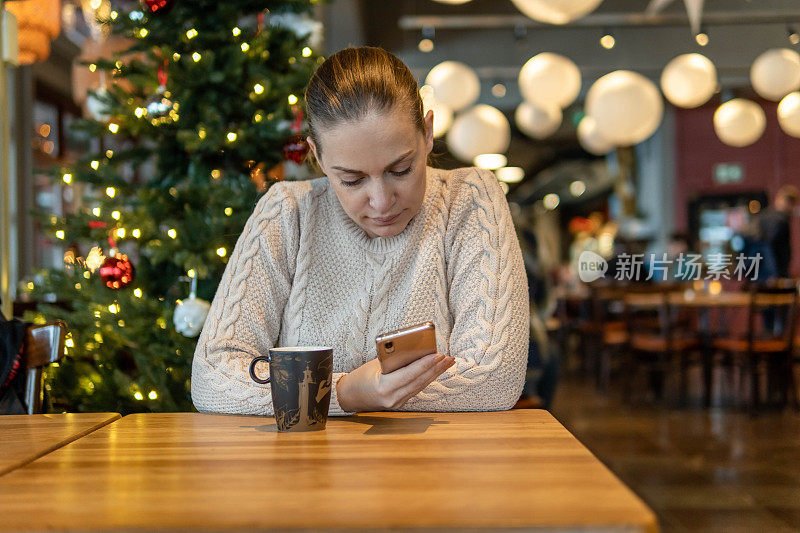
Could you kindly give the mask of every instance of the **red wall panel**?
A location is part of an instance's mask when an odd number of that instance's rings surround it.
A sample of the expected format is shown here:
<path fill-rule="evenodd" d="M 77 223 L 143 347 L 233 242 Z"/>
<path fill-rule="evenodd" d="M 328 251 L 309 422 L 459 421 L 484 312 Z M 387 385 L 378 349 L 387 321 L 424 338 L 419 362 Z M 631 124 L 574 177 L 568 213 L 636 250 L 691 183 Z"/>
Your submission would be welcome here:
<path fill-rule="evenodd" d="M 686 231 L 688 220 L 688 202 L 694 196 L 710 194 L 724 194 L 758 190 L 765 190 L 771 201 L 775 192 L 784 184 L 793 184 L 800 187 L 800 139 L 790 137 L 781 130 L 777 120 L 777 103 L 757 99 L 768 119 L 766 129 L 762 137 L 752 145 L 741 148 L 727 146 L 718 139 L 713 129 L 713 113 L 721 103 L 717 96 L 710 103 L 693 110 L 675 109 L 676 154 L 675 219 L 676 229 Z M 733 184 L 718 184 L 713 177 L 714 166 L 719 163 L 738 163 L 744 168 L 744 176 L 741 182 Z M 800 218 L 795 214 L 792 221 L 792 276 L 800 276 Z"/>

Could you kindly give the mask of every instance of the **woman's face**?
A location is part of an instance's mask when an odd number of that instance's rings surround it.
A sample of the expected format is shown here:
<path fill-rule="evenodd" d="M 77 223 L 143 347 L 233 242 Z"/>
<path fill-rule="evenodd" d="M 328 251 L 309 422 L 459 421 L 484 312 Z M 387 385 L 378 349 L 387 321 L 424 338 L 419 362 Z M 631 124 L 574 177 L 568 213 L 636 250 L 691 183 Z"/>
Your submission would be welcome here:
<path fill-rule="evenodd" d="M 408 111 L 396 108 L 388 112 L 371 113 L 359 123 L 343 123 L 317 132 L 322 154 L 309 136 L 308 142 L 321 168 L 327 176 L 344 210 L 351 219 L 363 229 L 370 238 L 395 236 L 401 233 L 421 208 L 425 195 L 427 157 L 433 146 L 433 114 L 430 110 L 425 118 L 426 134 L 419 132 L 409 117 Z"/>

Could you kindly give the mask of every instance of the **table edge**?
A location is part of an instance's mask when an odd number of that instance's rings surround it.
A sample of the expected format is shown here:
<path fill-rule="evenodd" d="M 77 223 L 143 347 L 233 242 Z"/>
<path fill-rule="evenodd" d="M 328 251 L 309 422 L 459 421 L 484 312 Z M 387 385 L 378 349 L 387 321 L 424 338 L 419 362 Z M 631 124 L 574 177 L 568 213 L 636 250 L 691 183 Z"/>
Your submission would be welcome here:
<path fill-rule="evenodd" d="M 112 416 L 107 420 L 97 422 L 89 426 L 81 431 L 69 436 L 64 440 L 48 447 L 43 448 L 34 454 L 8 466 L 0 468 L 0 477 L 19 468 L 23 467 L 32 462 L 91 433 L 92 433 L 105 426 L 123 418 L 119 413 L 106 413 Z"/>

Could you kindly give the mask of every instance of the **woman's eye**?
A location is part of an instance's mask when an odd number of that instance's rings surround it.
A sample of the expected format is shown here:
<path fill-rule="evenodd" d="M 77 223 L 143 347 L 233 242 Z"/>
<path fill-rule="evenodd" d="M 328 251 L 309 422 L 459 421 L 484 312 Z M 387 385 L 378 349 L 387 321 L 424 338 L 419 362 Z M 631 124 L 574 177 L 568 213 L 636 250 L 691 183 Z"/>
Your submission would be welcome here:
<path fill-rule="evenodd" d="M 342 184 L 349 187 L 353 187 L 357 185 L 361 182 L 361 178 L 352 181 L 342 180 L 341 181 Z"/>
<path fill-rule="evenodd" d="M 396 176 L 400 176 L 408 174 L 411 171 L 412 167 L 410 166 L 404 170 L 400 171 L 390 171 L 391 174 Z"/>

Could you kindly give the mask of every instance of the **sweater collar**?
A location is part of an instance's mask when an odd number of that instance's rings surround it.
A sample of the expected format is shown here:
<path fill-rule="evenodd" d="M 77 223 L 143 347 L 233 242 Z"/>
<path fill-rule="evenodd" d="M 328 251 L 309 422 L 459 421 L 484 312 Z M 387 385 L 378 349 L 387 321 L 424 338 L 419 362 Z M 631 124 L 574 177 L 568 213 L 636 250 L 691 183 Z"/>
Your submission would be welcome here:
<path fill-rule="evenodd" d="M 354 221 L 349 216 L 344 210 L 328 178 L 327 189 L 327 196 L 334 213 L 334 220 L 339 223 L 349 238 L 366 251 L 376 253 L 388 253 L 402 247 L 409 239 L 412 234 L 417 233 L 424 224 L 434 186 L 433 173 L 438 172 L 434 168 L 426 167 L 426 188 L 425 199 L 420 210 L 410 221 L 404 230 L 397 235 L 390 237 L 380 237 L 370 238 L 360 226 Z"/>

